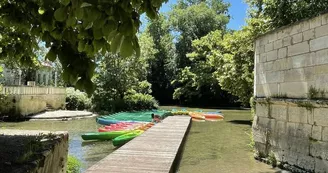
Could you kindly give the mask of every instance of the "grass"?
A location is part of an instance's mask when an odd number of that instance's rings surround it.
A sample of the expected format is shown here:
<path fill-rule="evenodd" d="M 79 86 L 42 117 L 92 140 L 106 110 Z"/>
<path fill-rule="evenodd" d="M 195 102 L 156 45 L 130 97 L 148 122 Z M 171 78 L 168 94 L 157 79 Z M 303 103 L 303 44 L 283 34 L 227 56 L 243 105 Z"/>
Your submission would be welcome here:
<path fill-rule="evenodd" d="M 249 145 L 251 141 L 248 134 L 251 134 L 251 112 L 248 110 L 226 110 L 222 111 L 225 116 L 224 121 L 214 122 L 193 122 L 188 135 L 179 168 L 179 173 L 191 173 L 195 172 L 210 173 L 218 173 L 216 172 L 225 173 L 264 173 L 277 172 L 277 169 L 273 169 L 270 165 L 256 161 L 253 157 L 253 153 Z M 201 109 L 204 111 L 216 111 L 212 109 Z M 199 110 L 199 108 L 191 109 L 187 110 Z M 165 109 L 167 107 L 161 107 Z"/>

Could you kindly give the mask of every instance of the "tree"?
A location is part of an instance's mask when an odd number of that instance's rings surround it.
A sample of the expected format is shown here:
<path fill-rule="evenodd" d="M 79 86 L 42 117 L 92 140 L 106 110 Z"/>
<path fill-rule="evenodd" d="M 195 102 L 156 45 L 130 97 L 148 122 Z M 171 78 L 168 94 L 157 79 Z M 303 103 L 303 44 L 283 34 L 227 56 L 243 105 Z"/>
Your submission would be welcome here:
<path fill-rule="evenodd" d="M 93 101 L 96 106 L 96 110 L 112 110 L 123 109 L 126 101 L 126 97 L 136 98 L 131 96 L 132 95 L 153 100 L 153 98 L 147 94 L 151 94 L 151 84 L 146 80 L 148 67 L 148 59 L 154 58 L 154 55 L 156 52 L 153 41 L 147 33 L 143 33 L 140 37 L 141 55 L 140 57 L 122 57 L 117 54 L 113 54 L 109 53 L 103 58 L 101 54 L 99 58 L 100 64 L 99 62 L 98 74 L 95 80 L 96 86 L 97 84 L 96 90 L 93 96 Z M 116 104 L 121 105 L 118 109 Z"/>
<path fill-rule="evenodd" d="M 229 16 L 227 15 L 229 4 L 225 3 L 221 0 L 213 0 L 209 1 L 199 0 L 192 0 L 186 1 L 180 0 L 173 8 L 170 14 L 169 20 L 171 24 L 172 30 L 177 33 L 177 38 L 176 48 L 178 56 L 177 57 L 177 62 L 178 68 L 183 68 L 190 65 L 186 54 L 191 52 L 192 50 L 191 46 L 192 40 L 198 39 L 206 35 L 210 32 L 218 29 L 224 31 L 226 30 L 226 25 L 229 21 Z"/>
<path fill-rule="evenodd" d="M 175 51 L 175 47 L 173 41 L 173 37 L 170 31 L 169 24 L 166 16 L 160 15 L 158 19 L 153 20 L 149 20 L 149 23 L 146 28 L 145 33 L 149 34 L 153 40 L 154 44 L 154 48 L 158 51 L 154 54 L 154 58 L 148 59 L 149 67 L 149 72 L 147 76 L 147 80 L 152 84 L 152 95 L 161 103 L 167 104 L 172 102 L 172 95 L 174 90 L 171 84 L 171 80 L 174 80 L 176 68 L 175 61 L 176 56 Z"/>
<path fill-rule="evenodd" d="M 195 104 L 202 104 L 214 106 L 225 104 L 231 104 L 235 102 L 235 98 L 230 95 L 226 92 L 222 90 L 217 79 L 217 69 L 226 63 L 223 58 L 223 54 L 221 53 L 222 47 L 221 43 L 223 39 L 223 35 L 221 31 L 217 30 L 198 40 L 194 40 L 192 44 L 194 52 L 187 54 L 191 65 L 190 67 L 185 67 L 182 72 L 178 74 L 176 78 L 172 83 L 177 87 L 173 95 L 174 98 L 182 101 L 182 103 Z"/>
<path fill-rule="evenodd" d="M 60 0 L 56 1 L 48 0 L 28 1 L 0 1 L 0 30 L 2 34 L 6 35 L 5 39 L 0 40 L 2 48 L 0 56 L 3 58 L 12 60 L 13 54 L 15 59 L 23 63 L 30 62 L 38 39 L 40 39 L 46 43 L 46 47 L 51 48 L 45 58 L 54 62 L 57 57 L 60 61 L 63 68 L 63 78 L 80 89 L 86 90 L 89 94 L 93 92 L 94 86 L 91 80 L 95 69 L 95 54 L 102 52 L 103 55 L 110 51 L 115 54 L 119 53 L 121 57 L 140 56 L 140 48 L 136 34 L 140 25 L 140 15 L 146 13 L 149 18 L 156 18 L 159 9 L 165 0 L 156 0 L 152 1 L 144 0 L 123 1 L 123 0 L 114 1 L 70 0 Z"/>
<path fill-rule="evenodd" d="M 328 2 L 328 1 L 324 0 L 292 0 L 288 1 L 284 0 L 266 0 L 268 1 L 263 1 L 263 7 L 264 5 L 263 12 L 264 16 L 270 18 L 270 24 L 271 28 L 275 28 L 287 25 L 296 22 L 305 18 L 316 16 L 322 12 L 327 10 Z"/>
<path fill-rule="evenodd" d="M 247 20 L 247 26 L 243 27 L 243 29 L 238 31 L 233 31 L 225 33 L 219 30 L 214 31 L 199 39 L 193 41 L 192 44 L 193 52 L 187 55 L 191 61 L 196 61 L 201 62 L 202 65 L 197 65 L 196 68 L 201 72 L 206 71 L 202 68 L 212 69 L 206 76 L 216 79 L 216 81 L 212 81 L 218 83 L 222 89 L 239 98 L 239 100 L 243 105 L 248 106 L 250 97 L 253 95 L 253 84 L 254 54 L 253 42 L 258 35 L 265 33 L 268 29 L 267 18 L 263 17 L 263 14 L 261 10 L 263 4 L 261 0 L 251 2 L 250 4 L 251 8 L 248 15 L 252 17 Z M 208 82 L 212 80 L 207 79 Z"/>

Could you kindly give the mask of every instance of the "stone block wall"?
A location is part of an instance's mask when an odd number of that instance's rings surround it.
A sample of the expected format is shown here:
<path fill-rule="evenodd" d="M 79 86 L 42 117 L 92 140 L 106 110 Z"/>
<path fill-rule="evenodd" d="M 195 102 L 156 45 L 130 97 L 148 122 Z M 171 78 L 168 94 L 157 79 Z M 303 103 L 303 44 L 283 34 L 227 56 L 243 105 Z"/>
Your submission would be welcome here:
<path fill-rule="evenodd" d="M 66 92 L 65 88 L 40 87 L 4 87 L 1 93 L 2 93 L 0 101 L 0 113 L 3 115 L 8 115 L 14 118 L 18 118 L 33 114 L 35 114 L 46 110 L 48 104 L 54 109 L 59 109 L 65 107 L 66 97 Z"/>
<path fill-rule="evenodd" d="M 315 18 L 306 20 L 293 25 L 282 28 L 266 34 L 256 40 L 255 47 L 255 77 L 254 92 L 257 97 L 269 97 L 279 95 L 285 95 L 290 98 L 306 98 L 308 91 L 311 86 L 319 90 L 327 90 L 328 82 L 328 14 L 324 14 Z"/>
<path fill-rule="evenodd" d="M 0 130 L 0 172 L 19 172 L 42 173 L 66 173 L 67 158 L 68 150 L 68 132 L 52 132 L 46 131 L 24 130 Z"/>
<path fill-rule="evenodd" d="M 263 158 L 270 159 L 274 158 L 280 166 L 295 172 L 328 172 L 328 60 L 328 14 L 322 14 L 320 16 L 302 21 L 273 31 L 262 36 L 257 39 L 255 45 L 255 78 L 254 82 L 255 114 L 252 128 L 255 144 L 255 148 L 258 157 Z"/>

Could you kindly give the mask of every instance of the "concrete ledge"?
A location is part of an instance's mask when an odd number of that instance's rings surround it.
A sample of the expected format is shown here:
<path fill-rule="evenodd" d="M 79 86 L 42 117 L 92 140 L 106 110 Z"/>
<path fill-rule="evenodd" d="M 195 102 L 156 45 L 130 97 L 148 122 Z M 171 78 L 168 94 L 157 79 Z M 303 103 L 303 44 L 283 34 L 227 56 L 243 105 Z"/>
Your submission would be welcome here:
<path fill-rule="evenodd" d="M 36 120 L 68 120 L 77 119 L 88 118 L 97 116 L 97 115 L 87 111 L 75 111 L 63 110 L 59 110 L 57 111 L 51 111 L 45 112 L 30 116 L 27 117 L 27 119 Z"/>

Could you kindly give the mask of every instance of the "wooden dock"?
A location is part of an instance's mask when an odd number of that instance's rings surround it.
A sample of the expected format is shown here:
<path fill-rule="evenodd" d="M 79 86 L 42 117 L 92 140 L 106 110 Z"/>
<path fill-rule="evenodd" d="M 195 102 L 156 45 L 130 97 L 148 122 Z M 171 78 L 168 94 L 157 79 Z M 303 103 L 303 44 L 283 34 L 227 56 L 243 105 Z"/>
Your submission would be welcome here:
<path fill-rule="evenodd" d="M 85 173 L 167 173 L 175 171 L 174 165 L 178 158 L 179 152 L 182 148 L 181 146 L 189 128 L 190 122 L 190 117 L 186 116 L 170 116 L 163 120 L 163 122 L 157 124 L 145 132 L 143 134 L 124 145 L 88 169 Z"/>

